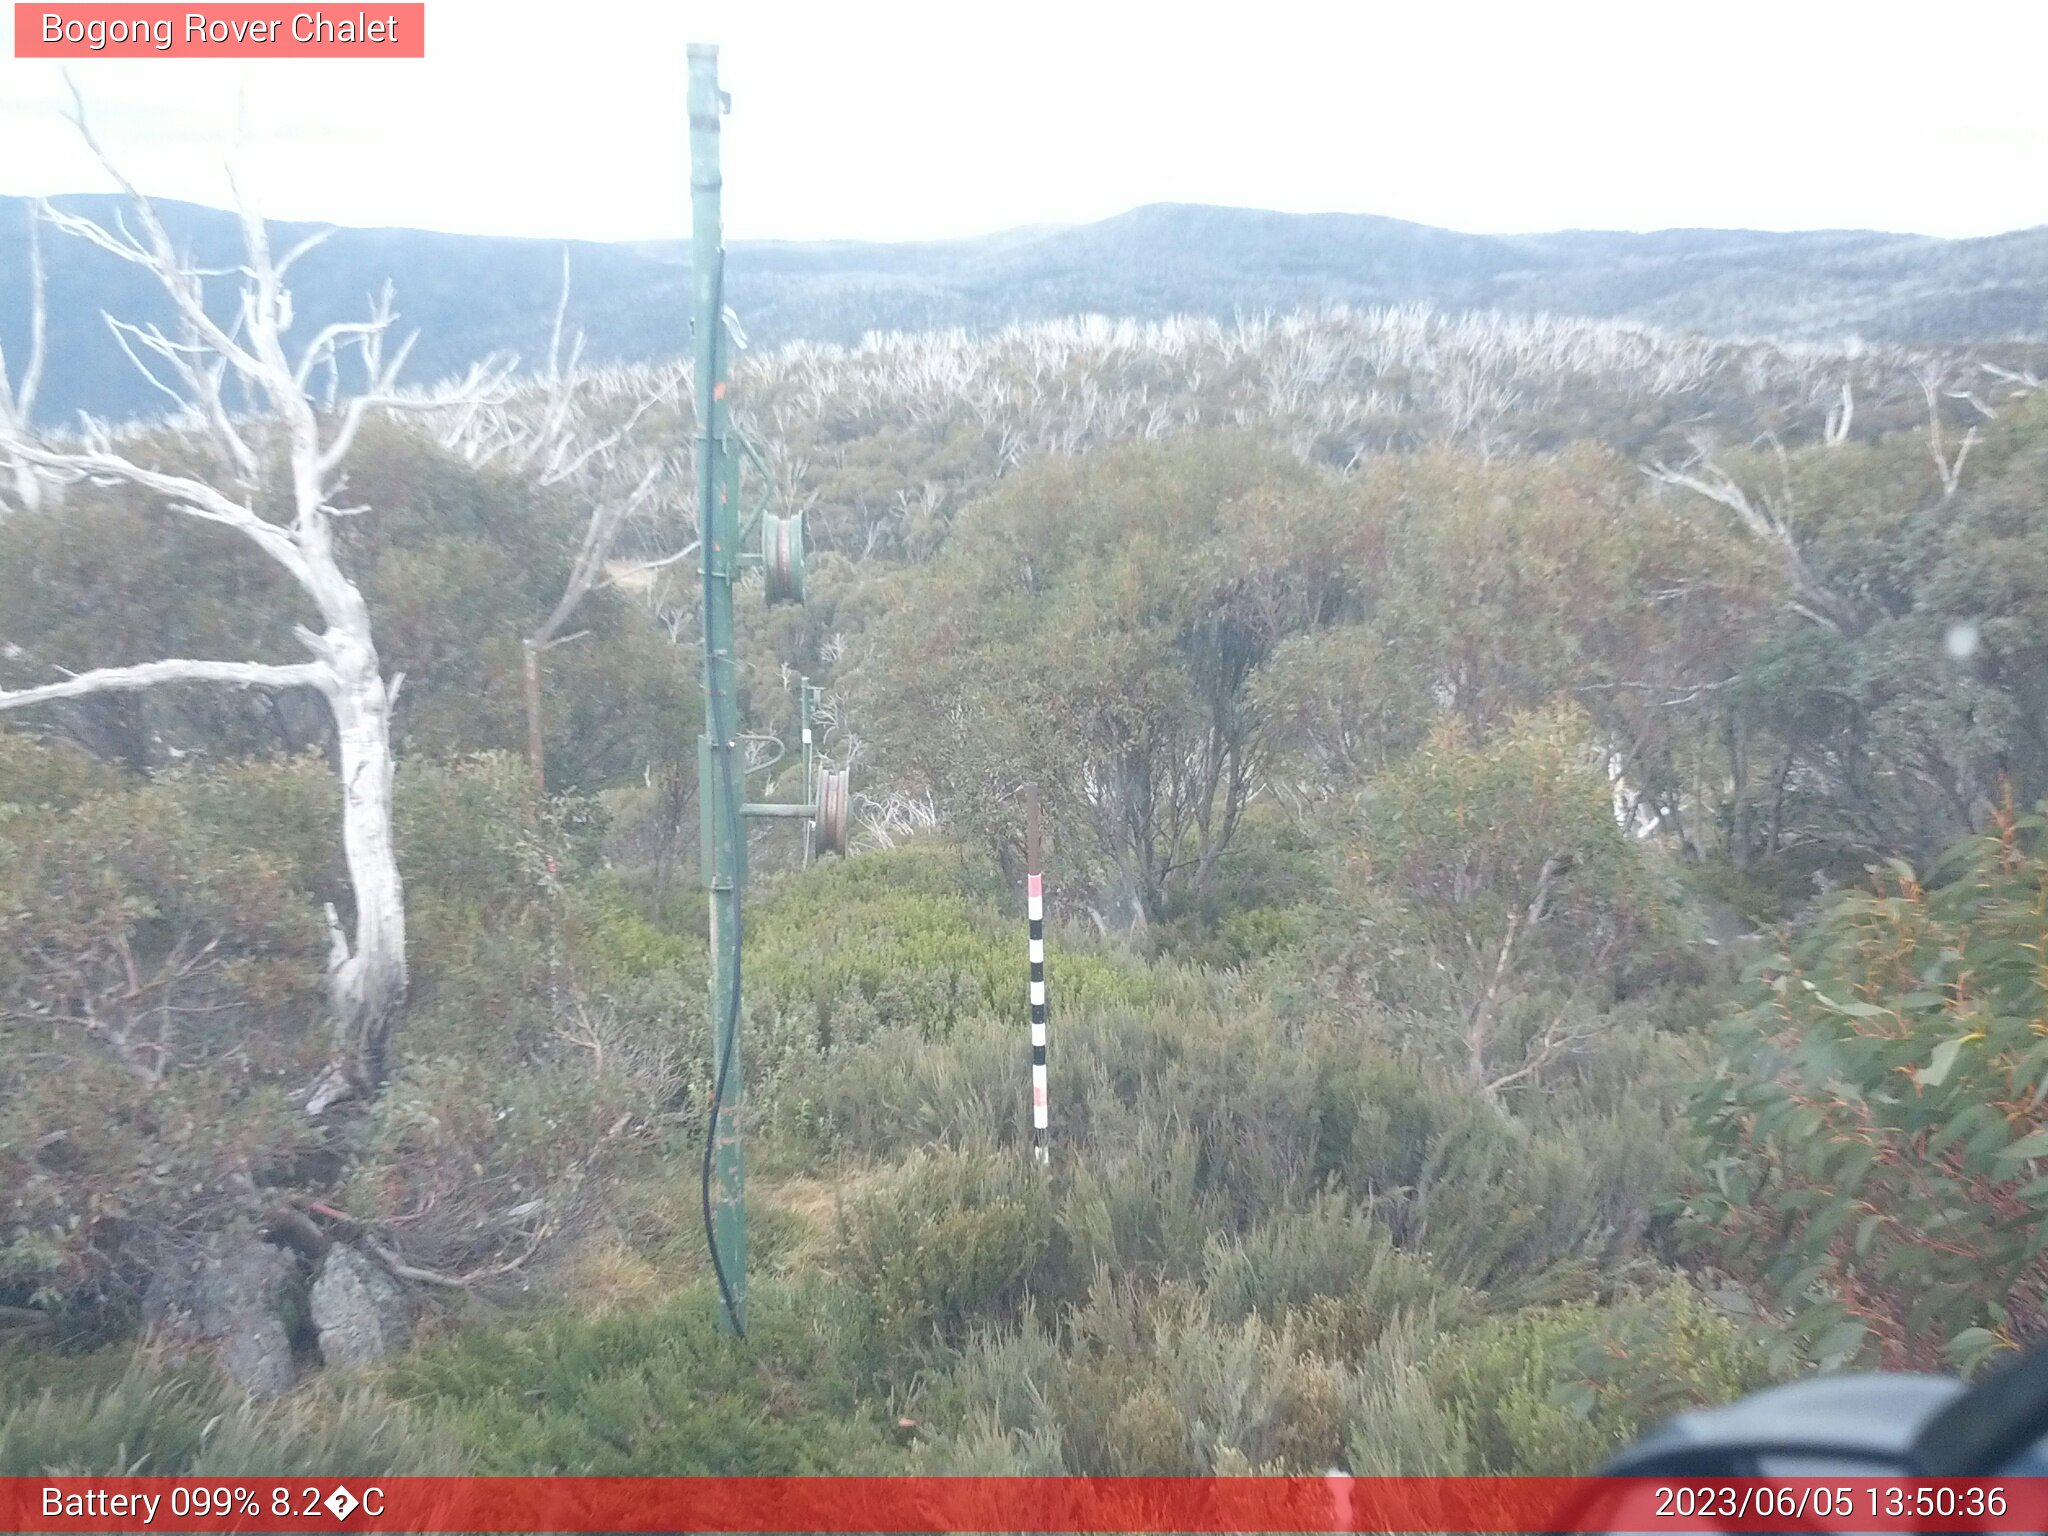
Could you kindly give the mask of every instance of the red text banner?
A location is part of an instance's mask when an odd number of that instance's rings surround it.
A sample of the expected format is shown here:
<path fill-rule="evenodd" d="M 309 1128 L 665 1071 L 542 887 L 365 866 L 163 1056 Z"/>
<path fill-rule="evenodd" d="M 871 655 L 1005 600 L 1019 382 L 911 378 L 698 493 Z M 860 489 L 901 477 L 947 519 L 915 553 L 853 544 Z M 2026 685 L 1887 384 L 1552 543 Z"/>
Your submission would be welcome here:
<path fill-rule="evenodd" d="M 85 1478 L 0 1478 L 0 1532 L 674 1532 L 678 1533 L 1195 1532 L 1821 1532 L 2048 1531 L 2048 1479 L 1609 1479 L 1363 1478 L 1329 1477 L 1155 1478 Z"/>
<path fill-rule="evenodd" d="M 426 7 L 422 0 L 352 6 L 260 3 L 138 4 L 110 3 L 27 3 L 14 3 L 14 53 L 17 58 L 424 58 Z"/>

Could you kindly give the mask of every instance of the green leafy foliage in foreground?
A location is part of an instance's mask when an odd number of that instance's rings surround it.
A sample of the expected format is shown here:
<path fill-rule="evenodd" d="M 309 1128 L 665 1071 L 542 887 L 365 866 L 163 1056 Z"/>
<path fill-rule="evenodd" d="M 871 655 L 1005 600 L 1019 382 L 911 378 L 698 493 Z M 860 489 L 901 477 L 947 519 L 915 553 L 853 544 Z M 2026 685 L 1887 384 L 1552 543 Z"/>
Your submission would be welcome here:
<path fill-rule="evenodd" d="M 1798 1319 L 1791 1335 L 1828 1360 L 1865 1355 L 1923 1368 L 1972 1366 L 1993 1351 L 2039 1335 L 2048 1319 L 2048 1113 L 2048 858 L 2041 817 L 2005 813 L 1988 834 L 1960 844 L 1926 880 L 1901 861 L 1875 871 L 1867 888 L 1842 893 L 1799 945 L 1758 965 L 1748 1008 L 1723 1026 L 1718 1079 L 1704 1091 L 1694 1112 L 1712 1157 L 1685 1213 L 1699 1240 L 1719 1259 L 1764 1284 Z"/>

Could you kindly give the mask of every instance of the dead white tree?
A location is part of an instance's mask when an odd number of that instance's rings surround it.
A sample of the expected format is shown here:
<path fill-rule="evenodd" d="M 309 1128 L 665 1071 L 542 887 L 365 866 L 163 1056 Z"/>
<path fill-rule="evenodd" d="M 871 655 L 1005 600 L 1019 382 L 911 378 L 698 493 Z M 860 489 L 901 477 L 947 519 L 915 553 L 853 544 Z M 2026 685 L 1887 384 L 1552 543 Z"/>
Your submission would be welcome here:
<path fill-rule="evenodd" d="M 943 816 L 929 789 L 919 793 L 898 790 L 880 799 L 865 798 L 858 818 L 862 831 L 862 845 L 879 850 L 889 850 L 912 838 L 936 832 L 943 825 Z"/>
<path fill-rule="evenodd" d="M 12 382 L 4 348 L 0 348 L 0 431 L 27 431 L 33 417 L 45 365 L 47 341 L 47 288 L 41 245 L 42 208 L 38 205 L 27 210 L 29 274 L 29 349 L 19 383 Z M 17 509 L 34 512 L 42 506 L 42 483 L 32 465 L 18 460 L 13 468 L 14 499 Z M 8 509 L 0 503 L 0 514 Z"/>
<path fill-rule="evenodd" d="M 0 694 L 0 711 L 168 683 L 217 682 L 247 688 L 311 688 L 325 701 L 334 722 L 343 800 L 343 844 L 355 908 L 352 935 L 328 908 L 333 1058 L 305 1095 L 308 1114 L 375 1091 L 384 1077 L 387 1044 L 407 989 L 406 910 L 392 831 L 392 712 L 402 678 L 383 674 L 364 597 L 336 558 L 333 519 L 361 509 L 336 505 L 345 461 L 365 419 L 379 409 L 417 404 L 394 389 L 410 340 L 387 356 L 384 343 L 395 319 L 388 291 L 366 320 L 326 325 L 292 356 L 285 347 L 293 310 L 284 278 L 320 235 L 274 258 L 263 220 L 243 210 L 239 300 L 232 321 L 220 322 L 206 306 L 201 272 L 177 250 L 152 205 L 112 164 L 87 127 L 81 105 L 75 126 L 132 203 L 138 232 L 53 211 L 55 227 L 138 267 L 163 289 L 181 333 L 175 337 L 156 325 L 107 321 L 144 373 L 185 405 L 220 452 L 219 484 L 147 463 L 143 443 L 90 423 L 78 438 L 40 439 L 21 421 L 0 420 L 0 461 L 68 481 L 131 485 L 158 498 L 170 512 L 233 529 L 287 573 L 317 609 L 322 627 L 295 630 L 310 659 L 293 663 L 178 658 L 93 670 Z M 320 369 L 336 370 L 345 356 L 360 364 L 365 387 L 324 420 L 308 391 Z M 238 419 L 226 406 L 230 379 L 253 406 Z"/>
<path fill-rule="evenodd" d="M 1744 530 L 1777 558 L 1787 576 L 1792 607 L 1812 621 L 1837 633 L 1853 633 L 1861 627 L 1856 610 L 1816 577 L 1779 506 L 1760 493 L 1753 497 L 1733 476 L 1716 463 L 1706 445 L 1696 444 L 1695 460 L 1688 466 L 1676 467 L 1660 462 L 1645 467 L 1645 473 L 1656 482 L 1697 493 L 1734 513 Z M 1789 503 L 1791 496 L 1788 470 L 1779 502 Z"/>
<path fill-rule="evenodd" d="M 1964 464 L 1977 439 L 1977 427 L 1969 427 L 1952 457 L 1947 451 L 1944 443 L 1939 396 L 1945 380 L 1940 371 L 1923 369 L 1915 375 L 1925 397 L 1929 421 L 1928 444 L 1942 489 L 1944 503 L 1952 499 L 1958 487 Z"/>
<path fill-rule="evenodd" d="M 1853 422 L 1855 403 L 1852 385 L 1848 379 L 1844 379 L 1840 385 L 1839 403 L 1828 409 L 1824 420 L 1823 439 L 1827 446 L 1838 446 L 1847 440 Z"/>

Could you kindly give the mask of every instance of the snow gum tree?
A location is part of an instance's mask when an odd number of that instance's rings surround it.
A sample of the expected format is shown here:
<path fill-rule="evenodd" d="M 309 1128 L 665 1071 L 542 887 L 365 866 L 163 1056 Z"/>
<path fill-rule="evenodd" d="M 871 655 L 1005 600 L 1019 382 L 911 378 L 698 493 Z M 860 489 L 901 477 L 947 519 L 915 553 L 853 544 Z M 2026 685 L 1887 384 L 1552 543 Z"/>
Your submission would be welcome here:
<path fill-rule="evenodd" d="M 368 510 L 342 504 L 343 467 L 363 421 L 373 412 L 427 402 L 398 396 L 395 385 L 411 341 L 386 351 L 395 316 L 388 288 L 361 321 L 333 323 L 288 350 L 293 305 L 284 278 L 321 236 L 274 256 L 263 220 L 243 211 L 243 262 L 227 273 L 204 271 L 177 248 L 151 203 L 100 152 L 80 113 L 78 127 L 133 202 L 135 224 L 114 229 L 48 208 L 43 216 L 63 234 L 88 241 L 146 272 L 168 298 L 172 327 L 105 318 L 133 363 L 182 408 L 177 424 L 193 426 L 212 448 L 217 468 L 204 477 L 171 467 L 140 433 L 117 434 L 93 422 L 67 439 L 38 436 L 21 412 L 0 412 L 0 468 L 17 478 L 127 485 L 159 499 L 169 513 L 231 528 L 289 574 L 319 618 L 294 630 L 307 656 L 292 662 L 178 657 L 93 669 L 0 693 L 0 712 L 101 693 L 205 681 L 245 688 L 311 688 L 331 711 L 343 798 L 342 835 L 354 910 L 347 925 L 330 905 L 328 983 L 333 1032 L 333 1058 L 305 1093 L 308 1114 L 375 1093 L 384 1075 L 387 1044 L 407 991 L 406 908 L 392 831 L 392 713 L 403 675 L 384 675 L 364 595 L 337 558 L 334 520 Z M 206 279 L 226 276 L 240 283 L 225 319 L 207 302 Z M 362 379 L 360 391 L 334 406 L 334 387 L 345 375 Z M 485 393 L 490 387 L 478 372 L 456 393 Z"/>

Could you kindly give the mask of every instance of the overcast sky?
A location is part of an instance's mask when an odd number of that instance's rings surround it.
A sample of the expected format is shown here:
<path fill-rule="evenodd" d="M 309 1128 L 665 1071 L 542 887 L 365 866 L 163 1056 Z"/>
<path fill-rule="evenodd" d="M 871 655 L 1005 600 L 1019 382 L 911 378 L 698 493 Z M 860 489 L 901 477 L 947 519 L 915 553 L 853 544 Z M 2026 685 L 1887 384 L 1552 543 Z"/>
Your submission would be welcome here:
<path fill-rule="evenodd" d="M 1256 4 L 955 0 L 951 3 L 643 0 L 429 0 L 425 61 L 88 60 L 68 65 L 110 150 L 154 194 L 221 203 L 230 160 L 251 200 L 270 216 L 534 236 L 637 240 L 687 233 L 684 43 L 718 41 L 734 111 L 726 121 L 727 227 L 733 237 L 909 239 L 1089 220 L 1155 200 L 1378 213 L 1478 232 L 1689 226 L 1873 227 L 1962 237 L 2048 223 L 2048 117 L 2039 105 L 2048 2 L 1981 0 L 1964 7 L 1822 0 L 1456 4 L 1441 0 L 1262 0 Z M 0 192 L 44 194 L 105 186 L 62 119 L 59 65 L 0 58 Z"/>

